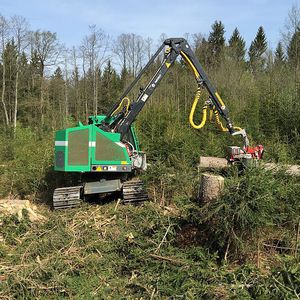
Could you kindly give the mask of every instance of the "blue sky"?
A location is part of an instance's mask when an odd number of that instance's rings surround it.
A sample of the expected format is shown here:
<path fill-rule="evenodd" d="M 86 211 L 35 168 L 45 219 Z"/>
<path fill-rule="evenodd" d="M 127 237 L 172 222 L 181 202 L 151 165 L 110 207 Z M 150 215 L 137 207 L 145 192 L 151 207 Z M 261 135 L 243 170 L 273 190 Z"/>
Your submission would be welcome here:
<path fill-rule="evenodd" d="M 280 32 L 283 28 L 285 20 L 291 7 L 297 0 L 196 0 L 150 0 L 146 1 L 130 0 L 117 1 L 109 0 L 22 0 L 0 0 L 0 13 L 7 17 L 15 14 L 24 16 L 31 25 L 32 30 L 41 29 L 57 32 L 59 39 L 69 47 L 79 45 L 84 35 L 88 33 L 88 26 L 94 24 L 114 38 L 119 34 L 132 32 L 145 37 L 152 37 L 156 42 L 162 32 L 171 37 L 181 36 L 185 33 L 199 33 L 208 34 L 212 23 L 216 20 L 221 20 L 225 25 L 227 39 L 235 27 L 238 27 L 248 46 L 255 35 L 258 28 L 261 24 L 265 29 L 270 46 L 274 48 L 280 38 Z"/>

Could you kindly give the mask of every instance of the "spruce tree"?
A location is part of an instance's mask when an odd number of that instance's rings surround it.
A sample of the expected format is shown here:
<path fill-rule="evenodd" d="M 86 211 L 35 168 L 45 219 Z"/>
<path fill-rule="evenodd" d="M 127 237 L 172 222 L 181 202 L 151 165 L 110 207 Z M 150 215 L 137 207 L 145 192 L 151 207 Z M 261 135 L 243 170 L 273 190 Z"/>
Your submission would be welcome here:
<path fill-rule="evenodd" d="M 265 60 L 263 57 L 267 49 L 267 42 L 264 30 L 262 26 L 260 26 L 258 30 L 255 38 L 252 42 L 250 46 L 248 54 L 249 56 L 249 62 L 252 69 L 254 70 L 258 68 L 262 68 L 264 64 Z"/>
<path fill-rule="evenodd" d="M 237 28 L 235 28 L 229 40 L 229 55 L 236 61 L 243 61 L 245 56 L 246 51 L 245 46 L 245 40 L 241 37 L 239 32 Z"/>
<path fill-rule="evenodd" d="M 283 49 L 282 44 L 281 42 L 278 42 L 275 52 L 275 64 L 283 64 L 285 61 L 285 57 Z"/>
<path fill-rule="evenodd" d="M 221 21 L 215 21 L 213 25 L 212 26 L 212 30 L 209 35 L 208 39 L 208 43 L 210 51 L 210 60 L 212 65 L 218 64 L 221 60 L 221 56 L 222 57 L 225 44 L 225 39 L 224 35 L 225 31 L 224 26 Z"/>
<path fill-rule="evenodd" d="M 298 27 L 295 33 L 294 33 L 288 46 L 287 52 L 288 56 L 288 61 L 293 64 L 297 65 L 299 61 L 300 53 L 300 28 Z"/>

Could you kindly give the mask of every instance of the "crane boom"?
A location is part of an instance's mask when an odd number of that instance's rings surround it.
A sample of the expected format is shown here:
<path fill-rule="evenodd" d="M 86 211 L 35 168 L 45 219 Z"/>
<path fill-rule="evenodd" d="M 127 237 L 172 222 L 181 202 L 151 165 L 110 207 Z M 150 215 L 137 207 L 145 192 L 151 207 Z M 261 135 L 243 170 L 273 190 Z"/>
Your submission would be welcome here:
<path fill-rule="evenodd" d="M 188 43 L 184 38 L 170 38 L 165 40 L 156 52 L 130 85 L 128 87 L 121 96 L 119 101 L 114 105 L 108 113 L 107 118 L 103 121 L 104 129 L 108 125 L 106 121 L 111 118 L 121 105 L 123 101 L 128 95 L 137 83 L 159 56 L 163 50 L 165 50 L 162 61 L 160 66 L 148 83 L 146 87 L 141 90 L 137 98 L 125 112 L 120 113 L 118 117 L 108 126 L 109 130 L 113 130 L 120 133 L 122 138 L 127 133 L 131 125 L 136 119 L 138 115 L 170 68 L 179 56 L 186 62 L 193 72 L 199 89 L 204 87 L 208 92 L 210 105 L 214 108 L 217 120 L 224 131 L 228 131 L 230 134 L 235 135 L 239 134 L 243 136 L 244 140 L 244 146 L 248 146 L 249 142 L 245 131 L 238 127 L 234 127 L 229 117 L 229 113 L 227 108 L 219 94 L 207 76 L 201 64 Z M 226 127 L 223 126 L 219 120 L 218 113 L 225 121 Z"/>

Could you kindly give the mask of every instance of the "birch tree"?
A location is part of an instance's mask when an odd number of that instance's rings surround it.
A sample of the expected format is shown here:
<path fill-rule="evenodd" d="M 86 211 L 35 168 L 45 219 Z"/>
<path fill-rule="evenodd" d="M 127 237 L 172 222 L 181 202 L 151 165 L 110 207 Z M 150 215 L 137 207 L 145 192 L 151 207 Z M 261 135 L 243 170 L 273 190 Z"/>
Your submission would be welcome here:
<path fill-rule="evenodd" d="M 18 16 L 13 16 L 11 20 L 11 25 L 13 37 L 16 43 L 17 52 L 16 63 L 16 68 L 15 89 L 15 100 L 14 104 L 13 125 L 15 131 L 17 123 L 18 103 L 19 82 L 20 64 L 20 58 L 23 51 L 28 47 L 29 43 L 29 26 L 27 22 L 24 17 Z"/>
<path fill-rule="evenodd" d="M 45 68 L 50 66 L 54 66 L 58 60 L 61 48 L 56 35 L 57 34 L 49 31 L 42 31 L 38 30 L 32 33 L 32 39 L 33 47 L 36 52 L 41 66 L 40 71 L 40 108 L 41 120 L 42 126 L 44 123 L 44 113 L 45 115 L 44 106 L 44 90 L 45 72 Z"/>
<path fill-rule="evenodd" d="M 7 105 L 5 101 L 6 80 L 6 63 L 4 55 L 6 44 L 9 39 L 9 27 L 8 22 L 1 14 L 0 17 L 0 37 L 1 47 L 2 67 L 2 85 L 1 100 L 3 108 L 4 118 L 5 116 L 5 122 L 6 126 L 9 126 L 9 122 L 10 123 L 8 114 Z"/>
<path fill-rule="evenodd" d="M 101 70 L 103 65 L 109 58 L 108 52 L 109 48 L 109 36 L 101 29 L 97 29 L 96 25 L 89 26 L 90 33 L 83 39 L 81 47 L 81 51 L 85 61 L 88 60 L 89 68 L 92 74 L 93 78 L 93 83 L 92 81 L 93 89 L 93 112 L 96 116 L 98 109 L 98 88 L 99 74 L 99 70 Z"/>

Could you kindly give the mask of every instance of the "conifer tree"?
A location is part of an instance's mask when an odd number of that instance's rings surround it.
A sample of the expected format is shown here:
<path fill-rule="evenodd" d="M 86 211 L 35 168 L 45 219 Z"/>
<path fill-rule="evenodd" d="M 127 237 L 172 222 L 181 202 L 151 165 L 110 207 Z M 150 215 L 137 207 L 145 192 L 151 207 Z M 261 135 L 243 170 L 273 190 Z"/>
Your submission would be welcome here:
<path fill-rule="evenodd" d="M 288 56 L 288 61 L 293 64 L 298 64 L 300 55 L 300 28 L 298 27 L 295 33 L 294 33 L 288 46 L 287 52 Z"/>
<path fill-rule="evenodd" d="M 220 21 L 215 21 L 213 25 L 212 26 L 212 30 L 209 35 L 208 40 L 208 42 L 210 50 L 210 60 L 213 66 L 220 62 L 225 44 L 225 39 L 224 35 L 225 31 L 223 23 Z"/>
<path fill-rule="evenodd" d="M 239 32 L 237 28 L 235 28 L 229 40 L 229 55 L 236 61 L 243 61 L 245 56 L 246 51 L 245 46 L 245 40 L 241 37 Z"/>
<path fill-rule="evenodd" d="M 278 42 L 275 52 L 275 64 L 283 64 L 285 61 L 285 57 L 283 49 L 282 44 L 281 42 Z"/>
<path fill-rule="evenodd" d="M 253 70 L 257 69 L 258 68 L 262 68 L 264 64 L 265 60 L 263 56 L 265 53 L 267 49 L 267 42 L 264 30 L 262 26 L 261 25 L 258 29 L 255 39 L 252 42 L 250 46 L 248 54 L 249 56 L 249 62 L 252 69 Z"/>
<path fill-rule="evenodd" d="M 108 60 L 107 64 L 104 69 L 102 79 L 102 104 L 103 112 L 104 112 L 114 104 L 117 100 L 118 96 L 120 92 L 120 81 L 118 76 L 116 72 L 112 66 L 110 60 Z"/>

